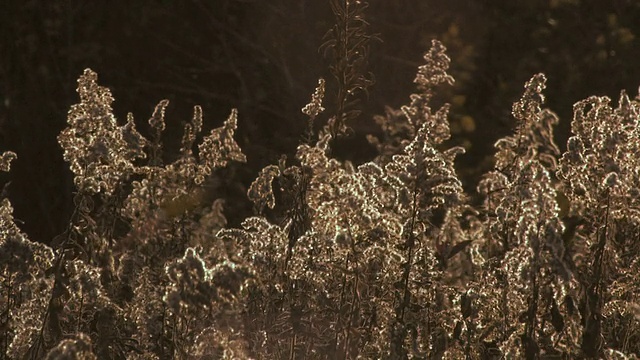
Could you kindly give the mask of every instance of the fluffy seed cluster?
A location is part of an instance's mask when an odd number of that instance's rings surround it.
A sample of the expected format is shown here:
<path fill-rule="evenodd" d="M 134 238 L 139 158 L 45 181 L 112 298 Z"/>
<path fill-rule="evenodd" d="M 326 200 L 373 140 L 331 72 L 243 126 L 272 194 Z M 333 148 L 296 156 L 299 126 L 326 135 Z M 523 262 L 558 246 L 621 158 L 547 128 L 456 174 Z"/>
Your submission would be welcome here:
<path fill-rule="evenodd" d="M 525 85 L 522 97 L 512 106 L 515 133 L 496 141 L 495 167 L 481 178 L 476 194 L 466 194 L 453 164 L 464 149 L 449 145 L 448 104 L 435 108 L 432 100 L 439 87 L 453 84 L 445 47 L 434 40 L 415 79 L 416 89 L 406 105 L 376 117 L 382 132 L 368 139 L 380 152 L 375 159 L 358 165 L 332 157 L 332 146 L 348 119 L 358 115 L 350 96 L 338 97 L 339 115 L 324 116 L 325 82 L 321 78 L 309 104 L 301 109 L 309 122 L 306 140 L 297 147 L 295 158 L 264 166 L 246 192 L 256 211 L 236 228 L 227 227 L 217 171 L 233 163 L 247 160 L 234 138 L 239 116 L 235 109 L 218 128 L 203 136 L 203 110 L 196 105 L 191 121 L 185 124 L 177 158 L 164 162 L 162 137 L 168 101 L 160 101 L 141 133 L 130 113 L 122 126 L 112 112 L 111 91 L 97 84 L 97 74 L 87 69 L 77 82 L 80 101 L 69 110 L 68 125 L 58 137 L 76 184 L 75 208 L 68 229 L 48 246 L 31 240 L 17 227 L 9 199 L 0 200 L 0 359 L 498 359 L 604 358 L 635 359 L 640 355 L 640 308 L 638 304 L 640 263 L 640 100 L 622 93 L 615 109 L 607 97 L 592 97 L 575 104 L 571 137 L 563 154 L 554 141 L 553 129 L 560 119 L 544 107 L 545 75 L 535 74 Z M 356 58 L 339 61 L 332 73 L 348 75 L 338 89 L 363 89 L 370 81 L 357 75 L 366 61 L 361 53 Z M 333 2 L 335 12 L 360 24 L 358 36 L 363 37 L 362 1 Z M 334 49 L 368 50 L 347 38 L 328 44 Z M 6 152 L 0 156 L 0 170 L 8 171 L 17 154 Z M 330 125 L 317 133 L 313 123 L 322 119 Z M 338 26 L 334 32 L 348 37 L 354 34 Z M 478 195 L 483 202 L 475 207 L 471 195 Z"/>

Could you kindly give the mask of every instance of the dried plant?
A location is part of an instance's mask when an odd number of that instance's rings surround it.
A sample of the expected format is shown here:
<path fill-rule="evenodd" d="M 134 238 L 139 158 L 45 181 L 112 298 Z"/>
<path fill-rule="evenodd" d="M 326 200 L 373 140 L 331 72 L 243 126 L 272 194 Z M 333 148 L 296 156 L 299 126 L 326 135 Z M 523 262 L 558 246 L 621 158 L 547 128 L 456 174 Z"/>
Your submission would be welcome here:
<path fill-rule="evenodd" d="M 330 55 L 331 59 L 330 71 L 336 81 L 335 108 L 335 115 L 328 120 L 327 131 L 334 137 L 351 134 L 352 130 L 348 124 L 359 116 L 362 111 L 358 106 L 360 93 L 368 94 L 368 89 L 374 82 L 373 75 L 367 71 L 370 41 L 377 38 L 368 33 L 368 24 L 366 20 L 365 11 L 368 6 L 367 1 L 355 0 L 329 0 L 335 19 L 335 26 L 325 34 L 326 41 L 321 47 L 325 52 L 325 56 Z"/>
<path fill-rule="evenodd" d="M 197 105 L 185 126 L 178 157 L 166 162 L 163 141 L 168 100 L 158 103 L 144 131 L 139 131 L 131 113 L 122 125 L 113 113 L 111 92 L 97 83 L 97 74 L 88 69 L 78 79 L 80 102 L 70 108 L 67 127 L 57 137 L 75 179 L 75 208 L 67 230 L 47 245 L 29 240 L 16 224 L 8 198 L 0 201 L 0 359 L 490 359 L 509 358 L 540 359 L 573 358 L 637 359 L 640 355 L 640 246 L 640 98 L 631 99 L 623 92 L 615 109 L 607 97 L 592 97 L 575 104 L 571 137 L 563 154 L 554 142 L 553 129 L 560 119 L 543 105 L 546 76 L 537 73 L 525 84 L 523 96 L 514 105 L 515 133 L 496 142 L 495 167 L 484 175 L 477 188 L 483 204 L 472 206 L 453 165 L 464 149 L 449 146 L 448 104 L 436 107 L 433 99 L 440 87 L 453 84 L 445 47 L 433 40 L 414 81 L 417 90 L 399 110 L 389 108 L 375 119 L 382 131 L 368 140 L 378 148 L 378 157 L 359 165 L 331 157 L 332 140 L 346 132 L 348 122 L 358 114 L 353 100 L 372 83 L 364 71 L 368 49 L 363 1 L 331 1 L 338 20 L 326 48 L 335 56 L 332 71 L 339 80 L 336 112 L 325 116 L 325 81 L 320 79 L 309 104 L 302 108 L 308 125 L 295 157 L 262 168 L 246 192 L 256 211 L 236 228 L 228 227 L 224 214 L 224 193 L 218 191 L 217 170 L 246 159 L 234 137 L 239 114 L 233 109 L 224 124 L 203 136 L 203 111 Z M 0 170 L 8 172 L 16 154 L 5 151 L 0 158 Z"/>

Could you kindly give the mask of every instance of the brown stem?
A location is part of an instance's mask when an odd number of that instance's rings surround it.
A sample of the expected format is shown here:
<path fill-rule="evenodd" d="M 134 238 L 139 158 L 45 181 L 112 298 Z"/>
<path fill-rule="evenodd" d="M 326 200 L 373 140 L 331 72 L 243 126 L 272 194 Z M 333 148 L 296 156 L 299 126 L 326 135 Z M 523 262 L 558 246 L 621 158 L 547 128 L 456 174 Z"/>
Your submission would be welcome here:
<path fill-rule="evenodd" d="M 608 232 L 608 224 L 610 204 L 610 194 L 607 194 L 607 205 L 605 209 L 605 219 L 604 228 L 597 230 L 598 242 L 595 252 L 593 264 L 593 280 L 586 290 L 585 327 L 583 334 L 581 347 L 584 353 L 588 357 L 599 357 L 602 349 L 601 330 L 601 315 L 603 302 L 602 295 L 605 290 L 605 285 L 603 281 L 602 276 L 605 267 L 604 260 L 604 254 Z"/>

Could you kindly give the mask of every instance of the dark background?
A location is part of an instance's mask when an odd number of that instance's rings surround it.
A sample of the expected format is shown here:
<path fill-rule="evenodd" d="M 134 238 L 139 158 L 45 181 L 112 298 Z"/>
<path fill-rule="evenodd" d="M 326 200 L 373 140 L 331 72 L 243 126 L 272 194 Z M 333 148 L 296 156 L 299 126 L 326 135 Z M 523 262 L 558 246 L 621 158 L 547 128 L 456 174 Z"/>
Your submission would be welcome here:
<path fill-rule="evenodd" d="M 122 123 L 128 111 L 134 113 L 142 132 L 155 105 L 164 98 L 172 100 L 168 110 L 165 154 L 168 161 L 177 153 L 183 122 L 190 120 L 193 105 L 203 105 L 206 131 L 222 123 L 234 107 L 240 111 L 237 139 L 248 158 L 248 165 L 233 166 L 223 174 L 227 184 L 220 196 L 228 198 L 226 214 L 234 226 L 251 211 L 243 192 L 263 166 L 277 162 L 281 154 L 293 155 L 303 133 L 306 120 L 300 109 L 308 102 L 320 76 L 331 82 L 327 60 L 318 49 L 334 20 L 327 0 L 143 0 L 132 2 L 60 0 L 4 0 L 0 4 L 0 150 L 11 150 L 19 154 L 10 174 L 2 174 L 0 181 L 12 181 L 8 191 L 19 223 L 33 240 L 47 242 L 66 227 L 73 204 L 72 178 L 55 137 L 65 127 L 67 110 L 79 100 L 75 91 L 77 78 L 87 66 L 99 73 L 99 83 L 110 88 L 115 98 L 114 113 Z M 456 86 L 442 91 L 438 100 L 452 102 L 452 142 L 468 147 L 468 153 L 460 158 L 459 171 L 468 189 L 473 189 L 479 175 L 491 167 L 492 142 L 509 133 L 515 124 L 510 116 L 511 105 L 519 96 L 525 81 L 539 71 L 548 75 L 547 105 L 562 117 L 556 134 L 561 149 L 569 131 L 573 103 L 590 95 L 607 95 L 615 99 L 623 88 L 635 97 L 640 80 L 639 54 L 640 3 L 632 0 L 591 1 L 579 0 L 450 0 L 371 0 L 367 15 L 371 31 L 382 40 L 371 44 L 370 69 L 377 80 L 364 104 L 364 113 L 354 125 L 356 135 L 337 149 L 333 155 L 359 163 L 369 160 L 375 155 L 364 135 L 378 131 L 371 116 L 384 113 L 385 104 L 395 108 L 407 103 L 415 73 L 432 38 L 440 39 L 449 49 Z"/>

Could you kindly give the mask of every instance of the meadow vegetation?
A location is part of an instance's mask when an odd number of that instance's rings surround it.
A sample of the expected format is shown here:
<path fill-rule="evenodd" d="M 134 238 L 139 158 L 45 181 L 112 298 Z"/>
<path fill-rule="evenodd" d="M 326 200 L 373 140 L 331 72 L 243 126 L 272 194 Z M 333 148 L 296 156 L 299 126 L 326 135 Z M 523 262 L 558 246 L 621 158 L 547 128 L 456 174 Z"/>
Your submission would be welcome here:
<path fill-rule="evenodd" d="M 370 42 L 363 1 L 332 1 L 336 22 L 322 47 L 332 62 L 332 79 L 320 79 L 299 119 L 307 124 L 294 158 L 285 158 L 262 169 L 246 192 L 254 207 L 254 216 L 245 219 L 239 229 L 226 226 L 224 194 L 216 194 L 219 169 L 247 160 L 234 136 L 240 114 L 233 108 L 222 126 L 202 135 L 204 116 L 201 108 L 195 105 L 192 119 L 185 124 L 178 157 L 165 160 L 163 141 L 168 100 L 160 101 L 147 123 L 136 122 L 130 113 L 120 122 L 113 113 L 111 90 L 99 85 L 97 74 L 88 68 L 78 79 L 79 102 L 68 113 L 67 126 L 57 138 L 74 177 L 74 210 L 67 229 L 48 245 L 29 239 L 14 222 L 10 200 L 0 202 L 0 359 L 619 359 L 637 359 L 640 355 L 640 100 L 622 91 L 615 105 L 608 97 L 590 97 L 573 105 L 572 134 L 563 153 L 552 135 L 559 118 L 544 106 L 545 75 L 533 74 L 512 110 L 515 133 L 496 142 L 495 167 L 483 176 L 475 193 L 465 193 L 454 162 L 466 149 L 450 145 L 449 105 L 435 105 L 436 91 L 453 83 L 445 47 L 434 39 L 414 77 L 415 91 L 403 106 L 376 117 L 381 132 L 368 136 L 379 156 L 359 165 L 332 157 L 332 143 L 350 138 L 350 123 L 361 114 L 373 77 L 366 68 Z M 7 172 L 16 154 L 7 150 L 1 157 L 0 169 Z"/>

